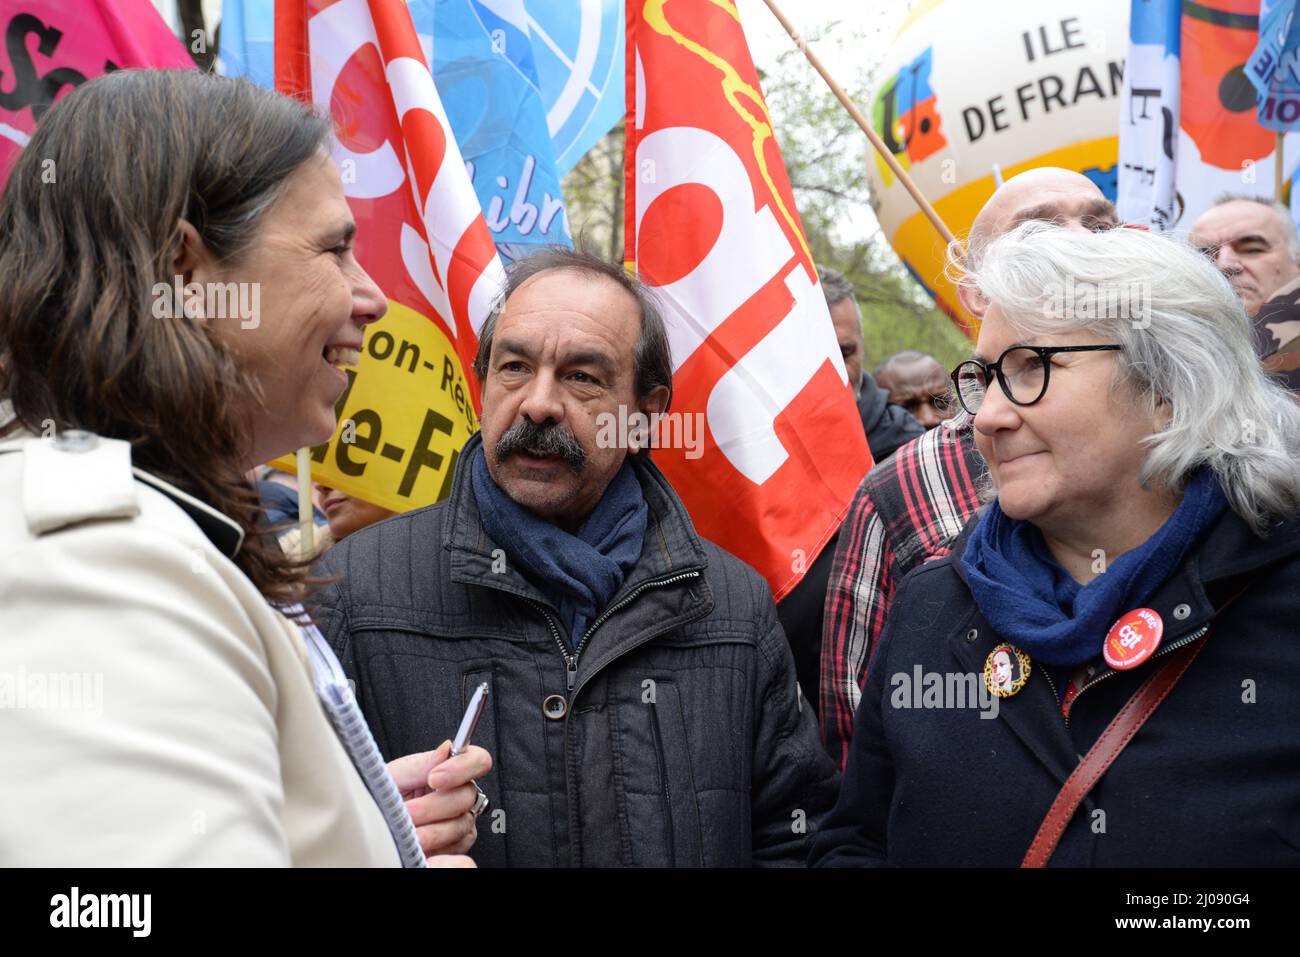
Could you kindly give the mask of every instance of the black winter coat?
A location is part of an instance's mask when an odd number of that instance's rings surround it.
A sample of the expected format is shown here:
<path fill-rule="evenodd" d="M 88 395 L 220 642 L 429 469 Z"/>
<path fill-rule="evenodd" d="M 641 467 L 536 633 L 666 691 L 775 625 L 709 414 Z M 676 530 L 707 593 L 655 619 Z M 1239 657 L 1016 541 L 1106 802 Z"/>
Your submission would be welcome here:
<path fill-rule="evenodd" d="M 1168 652 L 1193 639 L 1207 642 L 1182 678 L 1078 808 L 1050 862 L 1052 866 L 1300 866 L 1300 519 L 1278 525 L 1262 540 L 1236 515 L 1227 511 L 1181 568 L 1146 604 L 1161 615 L 1166 632 L 1155 656 L 1133 670 L 1113 671 L 1102 662 L 1062 717 L 1057 689 L 1035 664 L 1023 689 L 1000 701 L 996 718 L 983 718 L 978 708 L 904 708 L 900 674 L 981 673 L 992 649 L 1002 641 L 975 606 L 959 560 L 975 522 L 968 524 L 948 557 L 921 566 L 904 577 L 866 679 L 839 802 L 817 837 L 812 862 L 819 866 L 903 865 L 1018 866 L 1062 784 L 1101 732 Z M 1214 608 L 1241 591 L 1200 639 Z"/>
<path fill-rule="evenodd" d="M 793 666 L 767 584 L 751 567 L 697 535 L 684 508 L 661 472 L 647 461 L 633 460 L 650 512 L 641 558 L 574 656 L 557 609 L 502 558 L 481 528 L 468 468 L 458 469 L 447 501 L 358 531 L 326 554 L 322 571 L 342 578 L 323 592 L 314 608 L 322 629 L 356 687 L 358 699 L 386 759 L 435 747 L 453 734 L 474 687 L 484 680 L 491 685 L 490 702 L 473 739 L 493 755 L 494 767 L 481 784 L 491 801 L 470 855 L 482 866 L 698 866 L 803 865 L 813 832 L 835 800 L 839 774 L 820 746 L 813 715 L 797 698 Z M 480 438 L 473 438 L 459 460 L 465 462 Z"/>
<path fill-rule="evenodd" d="M 877 465 L 892 456 L 898 448 L 924 434 L 925 428 L 904 408 L 889 401 L 889 392 L 879 387 L 871 375 L 863 371 L 857 406 L 873 460 Z"/>
<path fill-rule="evenodd" d="M 809 702 L 815 702 L 818 696 L 824 621 L 824 606 L 839 533 L 838 528 L 799 583 L 782 600 L 778 607 L 778 615 L 792 650 L 799 686 L 811 696 Z M 874 463 L 878 465 L 894 454 L 898 448 L 924 434 L 924 427 L 902 407 L 888 402 L 889 393 L 876 385 L 873 377 L 864 371 L 858 407 Z"/>

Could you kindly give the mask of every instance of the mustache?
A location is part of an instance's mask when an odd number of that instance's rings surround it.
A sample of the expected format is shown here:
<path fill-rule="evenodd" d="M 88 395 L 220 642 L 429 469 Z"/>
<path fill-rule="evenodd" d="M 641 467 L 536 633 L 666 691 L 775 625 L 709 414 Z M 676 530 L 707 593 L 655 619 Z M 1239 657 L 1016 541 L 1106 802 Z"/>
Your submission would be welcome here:
<path fill-rule="evenodd" d="M 498 464 L 512 454 L 521 453 L 539 457 L 557 457 L 563 460 L 574 473 L 581 473 L 586 464 L 587 452 L 571 432 L 554 424 L 540 426 L 524 418 L 505 432 L 494 446 L 494 456 Z"/>

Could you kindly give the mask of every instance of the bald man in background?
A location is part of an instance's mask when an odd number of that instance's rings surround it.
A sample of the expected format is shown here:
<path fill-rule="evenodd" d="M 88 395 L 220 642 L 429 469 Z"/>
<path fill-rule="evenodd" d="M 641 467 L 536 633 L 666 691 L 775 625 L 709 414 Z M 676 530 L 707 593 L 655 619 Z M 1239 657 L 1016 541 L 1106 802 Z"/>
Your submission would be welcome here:
<path fill-rule="evenodd" d="M 847 758 L 855 714 L 870 655 L 880 637 L 897 583 L 910 570 L 930 558 L 945 556 L 964 525 L 979 507 L 975 483 L 986 467 L 974 446 L 970 417 L 962 415 L 899 448 L 891 459 L 872 470 L 861 485 L 843 523 L 831 571 L 824 616 L 818 714 L 824 746 L 842 768 Z M 1092 181 L 1077 172 L 1051 167 L 1029 170 L 1006 181 L 978 213 L 967 244 L 967 262 L 977 265 L 989 243 L 1025 221 L 1041 220 L 1076 229 L 1107 230 L 1119 225 L 1115 209 Z M 986 306 L 971 290 L 958 286 L 958 294 L 965 308 L 979 319 Z"/>
<path fill-rule="evenodd" d="M 952 414 L 947 405 L 946 398 L 949 392 L 950 381 L 948 373 L 934 356 L 915 350 L 903 350 L 888 357 L 877 367 L 874 378 L 877 384 L 889 393 L 889 401 L 901 407 L 914 417 L 927 430 L 937 427 L 941 421 Z"/>

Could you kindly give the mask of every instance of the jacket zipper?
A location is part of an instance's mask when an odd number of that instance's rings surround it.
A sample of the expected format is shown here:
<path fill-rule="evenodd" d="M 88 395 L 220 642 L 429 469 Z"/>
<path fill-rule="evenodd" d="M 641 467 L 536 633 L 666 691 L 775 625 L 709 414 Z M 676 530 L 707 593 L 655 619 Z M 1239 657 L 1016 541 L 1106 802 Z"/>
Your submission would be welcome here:
<path fill-rule="evenodd" d="M 1196 631 L 1169 645 L 1161 648 L 1151 657 L 1152 661 L 1204 636 L 1209 630 L 1210 625 L 1206 624 Z M 1079 690 L 1070 704 L 1071 710 L 1084 692 L 1095 685 L 1121 672 L 1119 670 L 1113 669 L 1084 684 Z M 1068 712 L 1064 715 L 1067 728 L 1069 725 L 1070 717 Z"/>
<path fill-rule="evenodd" d="M 661 732 L 656 704 L 651 704 L 652 724 L 652 732 L 661 784 L 661 796 L 664 802 L 664 837 L 668 851 L 670 866 L 676 867 L 675 839 L 672 818 L 671 794 Z"/>
<path fill-rule="evenodd" d="M 566 677 L 567 689 L 571 692 L 575 685 L 577 661 L 576 656 L 572 656 L 568 653 L 557 624 L 551 615 L 542 604 L 531 599 L 524 599 L 541 613 L 547 622 L 553 637 L 566 663 Z"/>
<path fill-rule="evenodd" d="M 1046 680 L 1057 703 L 1059 711 L 1061 697 L 1057 691 L 1055 685 L 1050 676 L 1046 667 L 1041 668 L 1045 680 Z"/>
<path fill-rule="evenodd" d="M 698 578 L 701 573 L 697 570 L 673 575 L 664 578 L 647 581 L 638 586 L 616 604 L 606 609 L 589 627 L 571 655 L 567 649 L 555 620 L 542 604 L 531 599 L 525 599 L 542 613 L 549 625 L 553 638 L 563 657 L 566 664 L 566 688 L 571 694 L 576 685 L 576 677 L 579 656 L 594 631 L 613 614 L 628 604 L 645 591 L 651 588 L 666 586 L 690 578 Z"/>
<path fill-rule="evenodd" d="M 576 685 L 578 659 L 589 638 L 599 625 L 647 589 L 664 586 L 686 579 L 700 577 L 700 572 L 696 570 L 645 582 L 638 586 L 621 601 L 607 609 L 592 623 L 572 654 L 568 652 L 556 622 L 544 605 L 531 599 L 525 599 L 542 613 L 550 628 L 553 638 L 565 661 L 567 694 L 571 697 Z M 657 712 L 653 717 L 653 728 L 657 746 L 656 750 L 669 811 L 671 806 L 658 723 Z M 675 849 L 673 845 L 671 820 L 667 820 L 666 835 L 669 842 L 669 852 L 675 863 Z M 571 789 L 567 756 L 565 765 L 566 793 Z M 569 835 L 580 856 L 581 851 L 575 835 Z M 566 714 L 566 721 L 571 712 L 571 708 Z M 568 746 L 566 733 L 566 754 Z"/>

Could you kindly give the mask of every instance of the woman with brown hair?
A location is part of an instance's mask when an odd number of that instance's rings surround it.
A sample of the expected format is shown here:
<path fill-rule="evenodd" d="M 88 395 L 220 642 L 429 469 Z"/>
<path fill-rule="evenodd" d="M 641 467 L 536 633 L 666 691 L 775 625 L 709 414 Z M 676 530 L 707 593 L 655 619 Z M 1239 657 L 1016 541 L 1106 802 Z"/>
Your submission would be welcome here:
<path fill-rule="evenodd" d="M 383 317 L 387 300 L 353 255 L 354 224 L 328 149 L 330 123 L 300 104 L 242 82 L 195 72 L 120 71 L 79 87 L 49 111 L 12 169 L 0 205 L 0 491 L 0 674 L 9 678 L 10 706 L 0 710 L 0 864 L 421 865 L 425 854 L 462 854 L 473 844 L 477 786 L 491 759 L 479 748 L 448 759 L 449 745 L 382 765 L 365 730 L 349 723 L 354 704 L 309 624 L 290 621 L 308 586 L 306 567 L 285 556 L 259 519 L 256 495 L 244 476 L 249 467 L 294 448 L 327 440 L 366 325 Z"/>

